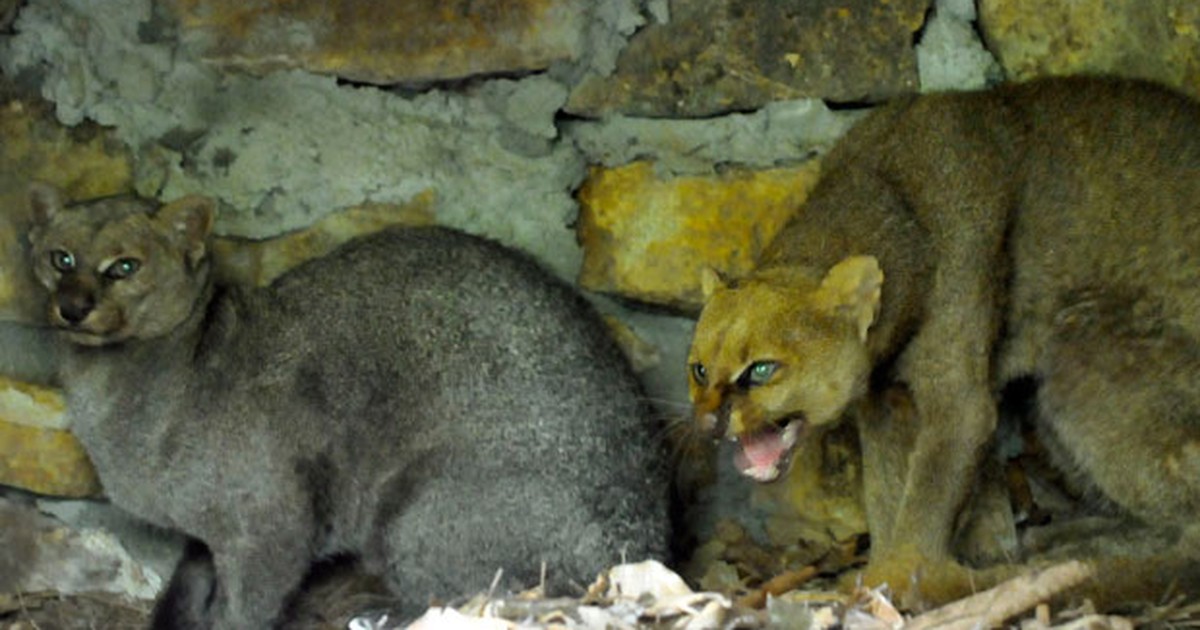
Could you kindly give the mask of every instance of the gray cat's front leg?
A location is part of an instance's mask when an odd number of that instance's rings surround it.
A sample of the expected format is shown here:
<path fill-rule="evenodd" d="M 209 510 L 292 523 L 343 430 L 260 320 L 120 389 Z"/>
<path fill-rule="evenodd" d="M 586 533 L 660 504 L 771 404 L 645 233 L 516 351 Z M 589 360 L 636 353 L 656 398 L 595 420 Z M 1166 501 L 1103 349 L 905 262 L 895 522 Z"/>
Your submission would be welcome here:
<path fill-rule="evenodd" d="M 272 535 L 245 539 L 217 547 L 213 552 L 217 571 L 218 593 L 213 608 L 213 630 L 267 629 L 275 626 L 288 598 L 301 583 L 311 563 L 310 551 L 305 544 L 287 544 L 305 540 L 301 537 L 278 538 Z"/>

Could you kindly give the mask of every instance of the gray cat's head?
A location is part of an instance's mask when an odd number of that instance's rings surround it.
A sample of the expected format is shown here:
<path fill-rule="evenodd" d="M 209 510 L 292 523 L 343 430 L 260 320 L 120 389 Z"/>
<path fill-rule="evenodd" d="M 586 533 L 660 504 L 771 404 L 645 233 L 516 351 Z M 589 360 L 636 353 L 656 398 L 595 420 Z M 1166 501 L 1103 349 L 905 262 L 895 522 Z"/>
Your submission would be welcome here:
<path fill-rule="evenodd" d="M 49 292 L 47 320 L 50 325 L 64 332 L 73 343 L 96 346 L 128 340 L 153 338 L 171 331 L 188 318 L 209 284 L 208 241 L 215 211 L 211 200 L 193 195 L 160 207 L 154 201 L 130 196 L 108 198 L 67 205 L 59 189 L 35 182 L 29 190 L 34 222 L 30 232 L 31 268 L 40 285 Z"/>

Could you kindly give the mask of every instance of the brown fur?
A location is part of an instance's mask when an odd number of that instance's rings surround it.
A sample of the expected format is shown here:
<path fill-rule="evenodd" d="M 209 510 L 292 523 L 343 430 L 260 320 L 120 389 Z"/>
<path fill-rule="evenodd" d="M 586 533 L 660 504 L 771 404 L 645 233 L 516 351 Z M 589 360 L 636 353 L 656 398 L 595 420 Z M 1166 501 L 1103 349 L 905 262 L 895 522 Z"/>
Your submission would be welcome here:
<path fill-rule="evenodd" d="M 1040 428 L 1057 448 L 1057 461 L 1094 495 L 1159 528 L 1185 529 L 1193 523 L 1200 500 L 1200 296 L 1195 255 L 1200 251 L 1200 107 L 1183 96 L 1145 82 L 1067 77 L 985 91 L 908 98 L 879 109 L 852 130 L 826 160 L 826 174 L 797 218 L 780 233 L 752 275 L 726 286 L 708 278 L 709 300 L 699 320 L 690 356 L 692 398 L 701 424 L 744 441 L 781 424 L 800 424 L 804 432 L 858 410 L 873 547 L 868 579 L 907 590 L 915 565 L 922 565 L 929 596 L 943 600 L 968 588 L 966 573 L 952 560 L 952 537 L 996 427 L 998 391 L 1013 378 L 1035 377 Z M 902 384 L 910 393 L 915 426 L 890 428 L 870 384 Z M 769 381 L 746 382 L 748 366 L 766 361 L 774 366 Z"/>

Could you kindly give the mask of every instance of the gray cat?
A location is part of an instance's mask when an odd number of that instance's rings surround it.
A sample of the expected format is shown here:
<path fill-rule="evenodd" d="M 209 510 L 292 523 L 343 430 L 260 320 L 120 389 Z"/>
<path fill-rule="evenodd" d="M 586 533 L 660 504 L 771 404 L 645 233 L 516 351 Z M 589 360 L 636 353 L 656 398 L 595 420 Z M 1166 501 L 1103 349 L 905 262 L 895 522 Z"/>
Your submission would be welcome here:
<path fill-rule="evenodd" d="M 56 189 L 35 184 L 30 194 L 35 220 L 29 239 L 35 276 L 50 293 L 48 320 L 70 342 L 62 373 L 74 430 L 89 452 L 111 501 L 137 516 L 203 541 L 208 551 L 183 562 L 157 613 L 157 627 L 265 628 L 273 624 L 313 563 L 332 555 L 357 554 L 365 570 L 384 575 L 409 614 L 420 612 L 430 599 L 485 589 L 500 568 L 511 585 L 536 585 L 545 562 L 550 592 L 590 581 L 606 564 L 666 555 L 669 535 L 667 483 L 654 432 L 630 370 L 594 312 L 581 297 L 524 256 L 487 240 L 440 228 L 393 229 L 350 242 L 327 257 L 301 265 L 261 291 L 213 286 L 208 243 L 213 214 L 211 201 L 193 196 L 159 208 L 149 200 L 121 196 L 67 206 Z"/>

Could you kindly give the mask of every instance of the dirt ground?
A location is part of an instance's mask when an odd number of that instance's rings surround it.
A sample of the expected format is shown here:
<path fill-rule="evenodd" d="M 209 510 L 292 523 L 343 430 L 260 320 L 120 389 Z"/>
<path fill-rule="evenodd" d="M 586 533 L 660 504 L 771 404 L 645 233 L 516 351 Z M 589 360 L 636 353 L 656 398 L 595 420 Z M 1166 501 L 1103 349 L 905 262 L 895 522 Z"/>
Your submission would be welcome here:
<path fill-rule="evenodd" d="M 883 591 L 863 591 L 851 597 L 821 589 L 829 582 L 801 583 L 800 588 L 767 598 L 766 591 L 788 588 L 788 578 L 735 594 L 692 593 L 675 574 L 654 562 L 612 568 L 580 599 L 543 599 L 534 592 L 506 598 L 483 595 L 453 603 L 454 607 L 432 609 L 413 629 L 499 630 L 510 628 L 714 628 L 905 629 L 1007 627 L 1025 630 L 1123 630 L 1127 628 L 1200 629 L 1200 602 L 1175 601 L 1141 607 L 1122 616 L 1099 615 L 1084 606 L 1053 611 L 1039 600 L 1076 577 L 1082 565 L 1066 562 L 1023 581 L 1017 581 L 916 616 L 898 614 Z M 53 593 L 30 593 L 0 597 L 0 630 L 118 630 L 146 628 L 153 603 L 102 593 L 63 596 Z M 406 626 L 397 620 L 386 621 L 387 601 L 376 582 L 350 572 L 340 572 L 311 587 L 304 599 L 291 609 L 285 630 L 389 630 Z M 614 598 L 612 592 L 649 588 L 634 598 Z M 804 576 L 790 576 L 794 583 Z"/>

